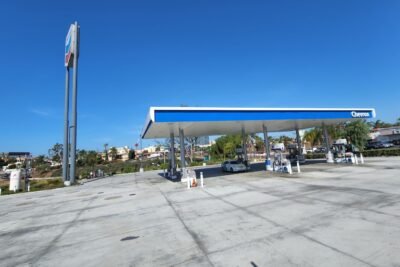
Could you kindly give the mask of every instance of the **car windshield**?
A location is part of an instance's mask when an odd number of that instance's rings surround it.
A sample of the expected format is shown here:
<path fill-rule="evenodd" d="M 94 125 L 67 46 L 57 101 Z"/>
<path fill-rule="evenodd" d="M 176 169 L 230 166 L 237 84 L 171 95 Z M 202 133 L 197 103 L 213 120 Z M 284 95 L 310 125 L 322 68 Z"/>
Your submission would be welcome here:
<path fill-rule="evenodd" d="M 238 161 L 232 161 L 229 163 L 234 164 L 238 164 Z"/>

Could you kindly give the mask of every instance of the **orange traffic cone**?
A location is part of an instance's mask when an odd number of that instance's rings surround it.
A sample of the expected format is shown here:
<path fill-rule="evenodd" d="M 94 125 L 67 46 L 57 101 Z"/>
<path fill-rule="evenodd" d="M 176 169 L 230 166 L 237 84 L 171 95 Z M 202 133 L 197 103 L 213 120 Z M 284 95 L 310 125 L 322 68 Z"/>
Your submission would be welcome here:
<path fill-rule="evenodd" d="M 193 178 L 191 187 L 197 187 L 197 183 L 195 178 Z"/>

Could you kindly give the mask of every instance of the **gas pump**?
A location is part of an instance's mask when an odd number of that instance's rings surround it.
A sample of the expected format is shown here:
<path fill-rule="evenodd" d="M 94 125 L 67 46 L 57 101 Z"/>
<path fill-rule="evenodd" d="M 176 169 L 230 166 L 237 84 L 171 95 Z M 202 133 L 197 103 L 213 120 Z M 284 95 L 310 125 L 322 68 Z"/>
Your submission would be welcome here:
<path fill-rule="evenodd" d="M 304 154 L 299 152 L 298 145 L 296 144 L 288 144 L 287 146 L 288 154 L 287 159 L 290 160 L 291 164 L 297 163 L 297 161 L 301 164 L 307 163 L 306 162 L 306 160 Z"/>
<path fill-rule="evenodd" d="M 250 165 L 248 161 L 247 159 L 246 161 L 246 156 L 242 148 L 236 148 L 236 155 L 238 162 L 239 162 L 243 163 L 246 167 L 247 170 L 250 170 Z"/>
<path fill-rule="evenodd" d="M 283 155 L 282 150 L 281 148 L 277 148 L 277 146 L 273 146 L 272 149 L 274 152 L 274 160 L 272 165 L 274 173 L 275 172 L 292 173 L 291 165 L 290 160 L 289 160 Z"/>
<path fill-rule="evenodd" d="M 354 155 L 358 153 L 359 152 L 357 148 L 353 145 L 348 143 L 346 139 L 339 139 L 335 140 L 332 146 L 332 149 L 335 163 L 353 163 L 354 159 Z"/>

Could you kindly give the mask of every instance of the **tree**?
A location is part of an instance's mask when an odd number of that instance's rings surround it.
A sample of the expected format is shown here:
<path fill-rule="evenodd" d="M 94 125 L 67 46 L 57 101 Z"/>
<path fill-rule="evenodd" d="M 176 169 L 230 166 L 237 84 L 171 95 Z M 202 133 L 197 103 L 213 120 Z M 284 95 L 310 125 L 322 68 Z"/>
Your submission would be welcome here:
<path fill-rule="evenodd" d="M 0 158 L 0 168 L 2 168 L 2 167 L 7 165 L 7 164 L 3 158 Z"/>
<path fill-rule="evenodd" d="M 339 124 L 335 125 L 331 125 L 327 126 L 327 131 L 329 136 L 331 140 L 335 140 L 346 137 L 345 136 L 345 132 L 344 127 L 345 129 L 345 124 Z M 322 129 L 321 130 L 322 132 Z"/>
<path fill-rule="evenodd" d="M 305 141 L 309 142 L 313 148 L 314 147 L 320 145 L 322 142 L 322 130 L 320 127 L 316 127 L 314 128 L 309 130 L 305 132 L 303 139 Z"/>
<path fill-rule="evenodd" d="M 251 137 L 251 138 L 253 142 L 252 142 L 256 151 L 259 152 L 265 151 L 264 150 L 265 146 L 264 141 L 261 137 L 255 134 L 253 134 L 249 136 Z"/>
<path fill-rule="evenodd" d="M 135 151 L 136 150 L 131 149 L 129 152 L 128 156 L 129 160 L 131 160 L 135 159 L 136 154 Z"/>
<path fill-rule="evenodd" d="M 373 128 L 387 128 L 392 126 L 392 124 L 384 122 L 385 121 L 379 120 L 377 120 L 372 124 Z"/>
<path fill-rule="evenodd" d="M 218 138 L 215 140 L 215 144 L 212 145 L 210 150 L 212 155 L 217 157 L 221 157 L 221 154 L 224 158 L 227 154 L 232 155 L 232 151 L 231 153 L 232 148 L 235 149 L 241 147 L 242 147 L 242 136 L 238 134 L 236 135 L 228 135 L 222 136 Z M 226 146 L 227 143 L 231 143 L 230 145 Z"/>
<path fill-rule="evenodd" d="M 361 120 L 357 120 L 346 124 L 345 127 L 345 133 L 348 140 L 349 141 L 361 151 L 363 151 L 369 137 L 369 126 L 366 122 L 366 121 Z"/>
<path fill-rule="evenodd" d="M 283 135 L 279 137 L 278 142 L 280 143 L 284 143 L 284 145 L 286 148 L 288 144 L 293 141 L 293 139 L 287 136 Z"/>
<path fill-rule="evenodd" d="M 115 147 L 111 147 L 110 152 L 110 154 L 113 162 L 116 158 L 118 153 L 118 152 L 116 148 Z"/>
<path fill-rule="evenodd" d="M 234 156 L 235 151 L 236 147 L 236 145 L 232 142 L 228 142 L 224 144 L 224 157 L 227 156 L 230 158 L 233 158 Z"/>
<path fill-rule="evenodd" d="M 87 164 L 87 156 L 88 152 L 86 150 L 82 149 L 83 150 L 78 150 L 77 153 L 77 165 L 79 166 L 83 166 Z"/>
<path fill-rule="evenodd" d="M 33 162 L 32 166 L 34 167 L 46 164 L 47 162 L 45 161 L 45 157 L 44 155 L 41 155 L 37 156 L 37 157 L 33 159 Z"/>
<path fill-rule="evenodd" d="M 195 147 L 197 143 L 199 138 L 197 137 L 186 137 L 185 139 L 188 144 L 189 144 L 190 150 L 190 162 L 193 162 L 193 156 L 195 151 Z"/>
<path fill-rule="evenodd" d="M 108 161 L 108 143 L 106 143 L 102 146 L 104 146 L 105 160 L 106 161 Z"/>
<path fill-rule="evenodd" d="M 56 143 L 52 148 L 48 150 L 49 157 L 54 161 L 60 163 L 63 156 L 63 145 L 58 143 Z"/>
<path fill-rule="evenodd" d="M 86 165 L 90 166 L 93 170 L 97 162 L 97 152 L 92 150 L 90 151 L 88 151 L 86 157 Z"/>

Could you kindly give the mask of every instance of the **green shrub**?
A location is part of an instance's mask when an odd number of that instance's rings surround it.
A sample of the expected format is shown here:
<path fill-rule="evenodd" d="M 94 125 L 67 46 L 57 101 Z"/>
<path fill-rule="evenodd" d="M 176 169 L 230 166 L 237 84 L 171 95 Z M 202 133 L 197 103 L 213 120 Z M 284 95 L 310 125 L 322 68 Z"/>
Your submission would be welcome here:
<path fill-rule="evenodd" d="M 194 161 L 190 163 L 190 166 L 202 166 L 203 162 L 198 161 Z"/>
<path fill-rule="evenodd" d="M 400 149 L 398 148 L 395 148 L 391 149 L 380 149 L 366 150 L 361 154 L 366 157 L 371 157 L 388 156 L 400 156 Z"/>
<path fill-rule="evenodd" d="M 322 159 L 326 158 L 326 157 L 325 153 L 307 153 L 305 156 L 306 159 Z"/>
<path fill-rule="evenodd" d="M 51 173 L 51 177 L 61 177 L 62 175 L 62 169 L 60 168 L 56 169 L 53 169 Z"/>
<path fill-rule="evenodd" d="M 31 180 L 30 183 L 30 191 L 37 191 L 50 189 L 59 188 L 64 186 L 63 180 L 61 179 L 48 179 L 44 180 Z"/>
<path fill-rule="evenodd" d="M 46 164 L 42 164 L 35 167 L 35 176 L 39 175 L 39 176 L 44 174 L 48 172 L 50 169 L 50 165 Z"/>

